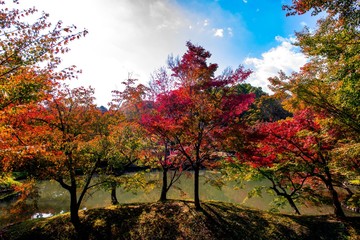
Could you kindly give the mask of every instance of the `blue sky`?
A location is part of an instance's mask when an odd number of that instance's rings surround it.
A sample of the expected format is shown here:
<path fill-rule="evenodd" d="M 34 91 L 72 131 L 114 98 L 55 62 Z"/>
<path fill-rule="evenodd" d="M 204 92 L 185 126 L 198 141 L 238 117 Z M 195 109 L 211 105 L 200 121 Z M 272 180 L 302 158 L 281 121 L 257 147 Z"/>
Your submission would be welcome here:
<path fill-rule="evenodd" d="M 212 53 L 211 61 L 219 64 L 221 70 L 229 66 L 234 68 L 241 64 L 254 71 L 248 82 L 256 86 L 260 86 L 267 90 L 267 78 L 274 75 L 280 70 L 290 73 L 297 70 L 305 63 L 306 59 L 291 43 L 294 39 L 294 31 L 299 31 L 306 25 L 313 29 L 315 25 L 315 19 L 309 16 L 285 17 L 286 13 L 280 8 L 286 0 L 132 0 L 23 0 L 20 6 L 34 6 L 41 10 L 49 13 L 53 21 L 61 20 L 66 24 L 74 24 L 81 29 L 85 28 L 89 30 L 89 34 L 85 38 L 71 44 L 71 52 L 63 56 L 63 66 L 74 65 L 83 70 L 78 80 L 72 82 L 71 86 L 90 85 L 96 89 L 96 96 L 98 105 L 106 105 L 111 99 L 111 90 L 122 90 L 121 82 L 130 74 L 144 83 L 148 81 L 151 73 L 158 68 L 165 66 L 168 54 L 181 55 L 185 52 L 185 43 L 190 40 L 195 44 L 201 45 Z"/>
<path fill-rule="evenodd" d="M 205 16 L 209 12 L 213 12 L 215 17 L 217 12 L 222 12 L 221 14 L 226 17 L 226 18 L 214 23 L 215 26 L 221 27 L 222 24 L 227 24 L 231 27 L 234 27 L 233 31 L 241 33 L 241 28 L 245 29 L 244 35 L 238 34 L 231 40 L 239 43 L 246 42 L 247 49 L 241 49 L 247 53 L 250 49 L 250 53 L 255 55 L 267 50 L 270 47 L 274 45 L 276 36 L 287 36 L 294 33 L 294 30 L 300 30 L 301 22 L 299 18 L 289 18 L 285 16 L 285 12 L 281 10 L 282 6 L 281 1 L 271 0 L 239 0 L 235 1 L 223 0 L 214 1 L 202 0 L 183 0 L 178 3 L 185 8 L 194 10 L 199 13 L 203 12 Z M 302 20 L 309 20 L 307 17 Z"/>

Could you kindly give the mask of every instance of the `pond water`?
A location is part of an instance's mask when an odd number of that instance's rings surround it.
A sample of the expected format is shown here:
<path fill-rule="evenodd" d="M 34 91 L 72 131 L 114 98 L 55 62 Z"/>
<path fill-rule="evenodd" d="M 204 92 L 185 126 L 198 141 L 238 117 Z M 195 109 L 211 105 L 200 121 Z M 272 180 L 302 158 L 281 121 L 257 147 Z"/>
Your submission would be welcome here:
<path fill-rule="evenodd" d="M 270 209 L 269 203 L 271 202 L 274 196 L 264 193 L 262 198 L 256 197 L 247 200 L 247 193 L 255 186 L 259 186 L 260 182 L 249 182 L 241 189 L 234 188 L 235 183 L 231 182 L 228 183 L 220 189 L 206 182 L 207 178 L 215 176 L 213 172 L 202 171 L 200 175 L 200 200 L 212 200 L 235 203 L 259 209 L 266 210 Z M 43 181 L 38 183 L 40 197 L 37 201 L 37 209 L 31 209 L 29 208 L 24 218 L 46 217 L 70 211 L 69 210 L 69 193 L 64 189 L 55 181 Z M 117 196 L 120 203 L 153 202 L 158 200 L 160 196 L 160 188 L 161 172 L 153 172 L 148 174 L 146 178 L 160 182 L 152 188 L 146 191 L 142 190 L 137 192 L 128 192 L 120 187 L 117 190 Z M 191 173 L 186 176 L 184 174 L 181 178 L 169 192 L 168 199 L 193 199 L 193 178 Z M 102 189 L 90 192 L 86 197 L 81 205 L 81 209 L 87 209 L 107 206 L 111 204 L 110 192 Z M 302 214 L 325 214 L 332 213 L 333 210 L 331 206 L 312 207 L 300 206 L 300 210 Z M 2 209 L 0 212 L 0 218 L 5 219 L 9 213 L 9 209 L 12 203 L 10 202 L 2 202 L 0 206 Z M 291 207 L 287 207 L 280 211 L 284 213 L 293 213 Z M 0 220 L 0 224 L 5 222 Z"/>

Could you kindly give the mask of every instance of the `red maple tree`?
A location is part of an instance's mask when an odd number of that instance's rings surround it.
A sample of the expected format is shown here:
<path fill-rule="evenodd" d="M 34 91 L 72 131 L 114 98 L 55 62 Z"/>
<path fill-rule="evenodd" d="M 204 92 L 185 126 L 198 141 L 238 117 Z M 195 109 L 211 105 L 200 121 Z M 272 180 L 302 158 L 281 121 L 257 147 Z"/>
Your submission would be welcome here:
<path fill-rule="evenodd" d="M 254 94 L 237 94 L 232 86 L 243 81 L 250 75 L 251 71 L 245 69 L 240 67 L 234 71 L 227 69 L 222 75 L 216 76 L 217 64 L 208 64 L 207 61 L 210 58 L 211 54 L 200 46 L 196 46 L 189 42 L 187 43 L 188 51 L 182 56 L 181 60 L 171 60 L 169 66 L 170 74 L 164 78 L 172 78 L 174 88 L 156 95 L 151 107 L 146 108 L 149 109 L 142 114 L 141 122 L 145 127 L 170 143 L 173 149 L 184 158 L 194 171 L 194 198 L 196 207 L 200 209 L 199 186 L 199 171 L 204 167 L 212 167 L 216 162 L 217 153 L 222 150 L 220 142 L 229 126 L 238 120 L 239 116 L 248 108 L 254 98 Z M 165 81 L 159 81 L 160 84 Z"/>
<path fill-rule="evenodd" d="M 337 184 L 336 179 L 337 173 L 332 167 L 334 160 L 332 157 L 331 151 L 335 148 L 337 139 L 334 131 L 326 128 L 319 123 L 321 116 L 316 114 L 310 109 L 305 109 L 298 112 L 291 118 L 271 123 L 260 124 L 258 128 L 258 134 L 259 138 L 254 140 L 251 151 L 247 151 L 246 158 L 253 167 L 261 169 L 263 167 L 271 168 L 274 165 L 284 164 L 294 166 L 290 168 L 287 166 L 287 172 L 280 173 L 289 180 L 294 190 L 298 191 L 309 177 L 314 178 L 314 181 L 319 180 L 326 186 L 333 202 L 334 211 L 337 216 L 343 217 L 344 213 L 341 207 L 338 193 L 335 187 Z M 290 205 L 293 199 L 289 198 Z M 291 193 L 285 197 L 290 197 Z M 312 187 L 316 187 L 315 183 Z"/>

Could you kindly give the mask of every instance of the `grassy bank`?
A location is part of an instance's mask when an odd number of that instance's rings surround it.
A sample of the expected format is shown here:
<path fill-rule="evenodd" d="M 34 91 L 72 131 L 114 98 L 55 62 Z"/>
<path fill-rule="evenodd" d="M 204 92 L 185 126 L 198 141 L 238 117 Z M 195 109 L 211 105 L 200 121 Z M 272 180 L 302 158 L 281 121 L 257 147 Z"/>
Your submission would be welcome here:
<path fill-rule="evenodd" d="M 17 181 L 15 177 L 10 177 L 4 176 L 6 177 L 0 177 L 0 202 L 8 200 L 14 197 L 18 194 L 15 190 L 14 192 L 14 186 L 19 185 L 21 185 L 22 184 L 18 181 Z"/>
<path fill-rule="evenodd" d="M 322 216 L 294 216 L 270 213 L 247 208 L 239 205 L 217 202 L 204 202 L 202 211 L 196 211 L 192 202 L 182 201 L 170 201 L 166 203 L 153 203 L 129 204 L 112 207 L 86 210 L 81 212 L 81 217 L 84 225 L 90 235 L 90 239 L 222 239 L 342 239 L 360 239 L 360 218 L 356 217 L 341 220 L 328 215 Z M 76 239 L 76 235 L 72 226 L 69 222 L 69 214 L 64 214 L 46 219 L 30 220 L 3 228 L 0 233 L 0 239 Z"/>

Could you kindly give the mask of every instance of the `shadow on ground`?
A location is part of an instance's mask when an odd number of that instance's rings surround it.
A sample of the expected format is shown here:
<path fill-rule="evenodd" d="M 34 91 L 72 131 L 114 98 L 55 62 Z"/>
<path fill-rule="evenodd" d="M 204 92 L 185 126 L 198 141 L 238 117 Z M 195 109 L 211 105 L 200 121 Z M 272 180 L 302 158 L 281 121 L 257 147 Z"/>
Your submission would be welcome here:
<path fill-rule="evenodd" d="M 268 213 L 228 203 L 214 202 L 204 202 L 200 211 L 195 209 L 193 202 L 187 201 L 169 201 L 165 203 L 154 203 L 128 204 L 112 207 L 82 211 L 81 216 L 84 227 L 89 234 L 89 239 L 204 239 L 208 240 L 215 239 L 322 239 L 360 239 L 360 218 L 355 217 L 344 219 L 338 219 L 330 215 L 322 216 L 296 216 Z M 69 215 L 65 214 L 46 219 L 31 221 L 27 221 L 9 226 L 1 230 L 0 239 L 77 239 L 73 226 L 69 222 Z"/>

